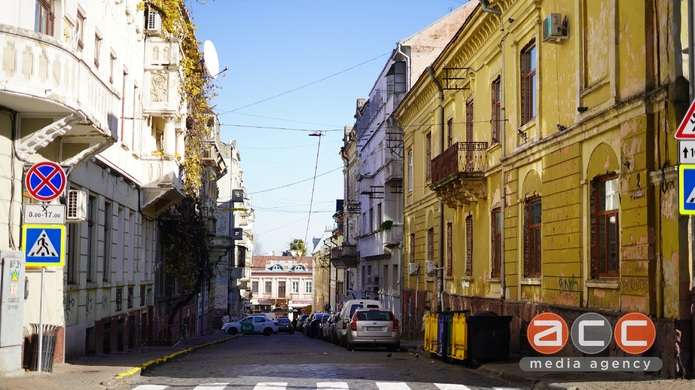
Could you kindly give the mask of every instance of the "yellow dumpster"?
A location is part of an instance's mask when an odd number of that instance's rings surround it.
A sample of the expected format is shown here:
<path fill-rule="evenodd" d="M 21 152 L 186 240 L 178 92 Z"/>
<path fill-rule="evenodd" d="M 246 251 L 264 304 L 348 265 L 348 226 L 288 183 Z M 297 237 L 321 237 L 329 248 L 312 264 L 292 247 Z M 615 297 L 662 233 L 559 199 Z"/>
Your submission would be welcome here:
<path fill-rule="evenodd" d="M 449 358 L 456 360 L 465 360 L 467 357 L 467 350 L 468 332 L 465 312 L 455 312 L 452 317 L 452 322 L 450 330 Z"/>
<path fill-rule="evenodd" d="M 436 353 L 438 349 L 438 344 L 437 340 L 438 334 L 438 313 L 426 312 L 423 319 L 424 323 L 424 343 L 423 347 L 426 352 Z"/>

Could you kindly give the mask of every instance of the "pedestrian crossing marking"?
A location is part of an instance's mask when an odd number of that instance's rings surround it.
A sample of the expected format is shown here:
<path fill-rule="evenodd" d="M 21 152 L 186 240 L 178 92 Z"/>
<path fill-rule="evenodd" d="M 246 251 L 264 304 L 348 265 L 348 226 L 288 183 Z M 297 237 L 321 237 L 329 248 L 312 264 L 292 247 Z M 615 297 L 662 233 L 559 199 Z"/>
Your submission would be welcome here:
<path fill-rule="evenodd" d="M 404 382 L 376 382 L 377 387 L 381 390 L 410 390 L 410 387 Z"/>
<path fill-rule="evenodd" d="M 57 257 L 58 253 L 55 248 L 45 230 L 43 229 L 32 246 L 28 254 L 33 257 Z"/>
<path fill-rule="evenodd" d="M 471 389 L 467 386 L 459 384 L 442 384 L 436 383 L 434 384 L 438 389 L 443 390 L 469 390 Z"/>
<path fill-rule="evenodd" d="M 65 259 L 66 243 L 66 230 L 65 225 L 49 224 L 23 224 L 22 229 L 22 248 L 25 258 L 27 267 L 62 267 Z"/>
<path fill-rule="evenodd" d="M 691 191 L 689 195 L 686 199 L 686 203 L 695 203 L 695 186 L 692 191 Z"/>
<path fill-rule="evenodd" d="M 207 384 L 201 384 L 195 387 L 194 390 L 225 390 L 226 388 L 229 383 L 209 383 Z"/>
<path fill-rule="evenodd" d="M 348 383 L 344 382 L 318 382 L 317 385 L 317 389 L 322 390 L 348 390 L 349 388 Z"/>
<path fill-rule="evenodd" d="M 254 390 L 286 390 L 286 388 L 288 384 L 287 382 L 262 382 L 255 385 Z"/>
<path fill-rule="evenodd" d="M 350 390 L 351 388 L 347 382 L 316 382 L 316 390 Z M 287 390 L 288 386 L 288 382 L 258 382 L 252 390 Z M 405 382 L 374 382 L 379 390 L 411 390 L 412 388 Z M 193 390 L 224 390 L 234 388 L 241 386 L 228 383 L 204 383 L 196 386 Z M 471 390 L 474 388 L 461 384 L 454 384 L 432 383 L 439 390 Z M 147 384 L 135 386 L 132 390 L 162 390 L 169 389 L 170 386 L 164 385 Z M 509 387 L 485 387 L 475 386 L 474 389 L 509 390 L 520 390 L 519 388 Z M 353 384 L 353 389 L 360 389 L 364 388 L 364 384 Z M 311 386 L 303 385 L 299 387 L 290 386 L 290 388 L 297 388 L 308 389 L 312 388 Z M 250 385 L 243 385 L 244 388 Z M 171 386 L 173 388 L 177 386 Z"/>

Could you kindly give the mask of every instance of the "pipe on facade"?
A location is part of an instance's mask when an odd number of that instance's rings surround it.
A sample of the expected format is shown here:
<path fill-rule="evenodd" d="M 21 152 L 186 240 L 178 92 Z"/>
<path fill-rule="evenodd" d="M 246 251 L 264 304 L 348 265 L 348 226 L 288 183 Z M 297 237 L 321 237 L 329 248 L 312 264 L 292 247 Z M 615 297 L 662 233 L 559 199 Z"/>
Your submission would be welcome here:
<path fill-rule="evenodd" d="M 445 224 L 444 219 L 444 201 L 440 199 L 439 203 L 440 213 L 439 223 L 440 221 L 439 258 L 438 276 L 439 282 L 439 301 L 440 311 L 444 311 L 444 301 L 443 297 L 444 289 L 444 228 Z M 444 115 L 444 90 L 441 84 L 435 75 L 434 71 L 430 64 L 427 68 L 428 75 L 430 76 L 438 90 L 438 94 L 440 102 L 440 153 L 444 152 L 445 139 L 444 136 L 444 124 L 445 120 Z M 431 161 L 426 162 L 431 164 Z"/>
<path fill-rule="evenodd" d="M 410 56 L 405 53 L 402 49 L 402 45 L 400 41 L 397 44 L 397 52 L 401 55 L 406 58 L 407 64 L 406 68 L 407 76 L 406 78 L 408 82 L 406 90 L 410 90 L 412 80 L 411 79 L 411 60 Z"/>
<path fill-rule="evenodd" d="M 11 172 L 10 177 L 10 206 L 8 212 L 8 245 L 11 250 L 16 250 L 17 246 L 14 240 L 12 225 L 13 225 L 13 216 L 14 216 L 12 204 L 14 203 L 15 187 L 16 174 L 15 169 L 15 159 L 22 161 L 16 153 L 15 143 L 17 139 L 17 112 L 9 108 L 0 105 L 0 110 L 7 112 L 10 117 L 11 135 L 10 146 L 11 144 L 10 168 Z M 20 227 L 22 223 L 20 213 Z"/>

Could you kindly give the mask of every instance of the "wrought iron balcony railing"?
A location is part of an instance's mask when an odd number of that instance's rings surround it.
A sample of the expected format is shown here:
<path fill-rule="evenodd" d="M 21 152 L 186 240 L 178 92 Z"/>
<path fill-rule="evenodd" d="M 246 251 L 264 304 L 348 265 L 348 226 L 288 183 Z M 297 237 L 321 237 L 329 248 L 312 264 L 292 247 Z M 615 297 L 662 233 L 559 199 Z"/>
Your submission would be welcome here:
<path fill-rule="evenodd" d="M 447 182 L 460 176 L 469 177 L 482 177 L 487 167 L 487 158 L 486 153 L 488 142 L 457 142 L 450 147 L 431 161 L 431 182 L 433 187 L 437 187 Z"/>

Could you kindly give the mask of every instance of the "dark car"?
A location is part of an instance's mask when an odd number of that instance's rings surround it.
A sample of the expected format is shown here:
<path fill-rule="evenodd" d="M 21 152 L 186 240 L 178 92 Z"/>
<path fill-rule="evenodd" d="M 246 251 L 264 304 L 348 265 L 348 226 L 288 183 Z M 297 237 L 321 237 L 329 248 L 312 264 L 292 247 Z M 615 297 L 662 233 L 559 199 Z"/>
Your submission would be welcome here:
<path fill-rule="evenodd" d="M 303 314 L 298 318 L 297 323 L 296 330 L 301 331 L 303 331 L 305 324 L 309 317 L 309 315 L 305 314 Z"/>
<path fill-rule="evenodd" d="M 278 317 L 276 321 L 278 325 L 278 328 L 279 332 L 284 332 L 293 333 L 294 329 L 288 317 Z"/>
<path fill-rule="evenodd" d="M 310 337 L 321 337 L 321 325 L 327 320 L 329 315 L 326 313 L 313 313 L 305 326 L 305 334 Z"/>

